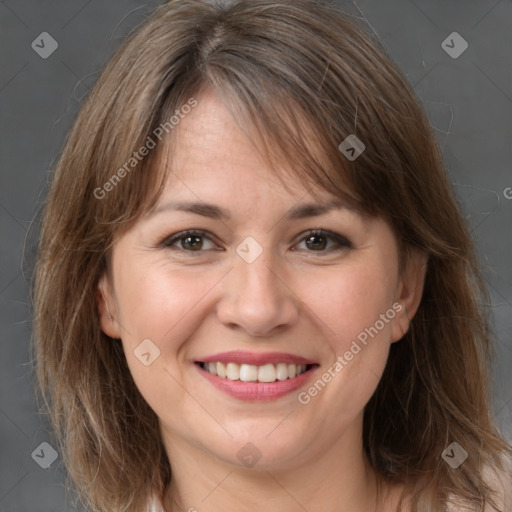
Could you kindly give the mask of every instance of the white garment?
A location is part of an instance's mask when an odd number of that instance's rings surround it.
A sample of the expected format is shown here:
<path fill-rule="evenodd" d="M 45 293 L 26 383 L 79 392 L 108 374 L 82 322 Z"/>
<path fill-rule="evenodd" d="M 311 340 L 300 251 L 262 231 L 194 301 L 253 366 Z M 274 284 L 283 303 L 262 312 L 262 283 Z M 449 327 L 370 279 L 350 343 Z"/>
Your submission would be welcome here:
<path fill-rule="evenodd" d="M 163 506 L 162 505 L 158 497 L 156 496 L 154 496 L 152 501 L 151 506 L 150 512 L 164 512 Z"/>
<path fill-rule="evenodd" d="M 491 486 L 497 493 L 496 499 L 501 510 L 508 512 L 512 512 L 512 456 L 503 453 L 502 458 L 505 467 L 503 473 L 499 473 L 486 467 L 483 472 L 484 477 Z M 465 507 L 457 502 L 457 500 L 452 497 L 447 506 L 447 512 L 470 512 L 475 509 Z M 487 504 L 484 512 L 497 512 L 497 510 L 489 504 Z"/>

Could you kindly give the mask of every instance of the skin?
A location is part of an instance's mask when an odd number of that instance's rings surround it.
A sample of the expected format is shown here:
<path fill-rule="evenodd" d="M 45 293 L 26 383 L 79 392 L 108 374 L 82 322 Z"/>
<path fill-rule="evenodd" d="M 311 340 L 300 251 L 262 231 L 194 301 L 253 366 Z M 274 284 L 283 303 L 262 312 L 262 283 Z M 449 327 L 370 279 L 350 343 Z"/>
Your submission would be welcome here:
<path fill-rule="evenodd" d="M 164 499 L 165 511 L 190 510 L 208 511 L 261 510 L 262 503 L 278 512 L 329 510 L 360 512 L 376 509 L 375 474 L 362 452 L 362 420 L 364 407 L 375 390 L 385 366 L 391 343 L 399 341 L 407 330 L 421 298 L 426 261 L 420 254 L 412 254 L 404 271 L 399 273 L 397 243 L 391 228 L 381 218 L 366 219 L 350 209 L 335 209 L 318 216 L 295 220 L 284 219 L 286 212 L 299 203 L 317 202 L 299 182 L 279 183 L 213 91 L 198 96 L 198 106 L 175 127 L 176 149 L 168 160 L 169 179 L 157 207 L 176 200 L 210 202 L 229 211 L 232 219 L 212 219 L 194 213 L 168 210 L 142 216 L 113 246 L 111 273 L 100 278 L 98 300 L 102 330 L 112 338 L 120 338 L 136 385 L 159 418 L 163 439 L 173 472 L 173 480 Z M 297 391 L 271 402 L 245 402 L 224 394 L 200 376 L 194 362 L 204 356 L 230 350 L 289 352 L 319 362 L 315 375 L 320 377 L 361 333 L 397 302 L 404 307 L 306 406 L 297 402 Z M 162 240 L 187 229 L 201 229 L 208 232 L 199 251 L 186 250 L 186 240 L 177 241 L 173 248 L 158 246 Z M 319 238 L 328 245 L 317 251 L 306 244 L 309 229 L 326 229 L 347 238 L 353 247 L 338 246 L 335 240 Z M 264 250 L 256 260 L 248 264 L 235 251 L 246 236 L 252 236 Z M 133 354 L 136 347 L 147 337 L 160 349 L 160 356 L 148 367 Z M 236 454 L 248 441 L 257 447 L 262 457 L 252 469 L 244 466 Z M 398 490 L 387 486 L 388 500 L 378 510 L 391 510 Z M 333 197 L 321 192 L 322 201 Z"/>

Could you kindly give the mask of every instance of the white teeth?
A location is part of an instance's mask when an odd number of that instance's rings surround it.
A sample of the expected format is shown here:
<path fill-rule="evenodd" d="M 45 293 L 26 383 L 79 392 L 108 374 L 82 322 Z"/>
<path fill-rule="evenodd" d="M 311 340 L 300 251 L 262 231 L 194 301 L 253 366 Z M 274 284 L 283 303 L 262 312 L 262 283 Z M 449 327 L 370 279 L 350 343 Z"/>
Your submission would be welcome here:
<path fill-rule="evenodd" d="M 274 382 L 277 376 L 276 367 L 272 364 L 267 364 L 262 366 L 259 366 L 258 371 L 258 382 Z"/>
<path fill-rule="evenodd" d="M 240 366 L 240 380 L 246 382 L 254 382 L 258 380 L 258 367 L 254 365 L 242 364 Z"/>
<path fill-rule="evenodd" d="M 278 380 L 282 381 L 287 379 L 288 377 L 288 365 L 285 363 L 278 363 L 276 367 L 276 375 Z"/>
<path fill-rule="evenodd" d="M 247 364 L 227 363 L 217 362 L 215 363 L 203 363 L 202 367 L 214 375 L 231 380 L 239 380 L 245 382 L 258 382 L 271 383 L 277 380 L 282 381 L 297 377 L 306 371 L 306 365 L 300 365 L 283 363 L 273 364 L 267 364 L 259 366 Z"/>
<path fill-rule="evenodd" d="M 217 362 L 216 365 L 217 375 L 220 377 L 225 378 L 226 376 L 226 366 L 225 364 L 221 362 Z"/>
<path fill-rule="evenodd" d="M 239 365 L 235 363 L 227 363 L 227 370 L 226 375 L 229 380 L 239 380 L 240 378 L 240 365 Z"/>

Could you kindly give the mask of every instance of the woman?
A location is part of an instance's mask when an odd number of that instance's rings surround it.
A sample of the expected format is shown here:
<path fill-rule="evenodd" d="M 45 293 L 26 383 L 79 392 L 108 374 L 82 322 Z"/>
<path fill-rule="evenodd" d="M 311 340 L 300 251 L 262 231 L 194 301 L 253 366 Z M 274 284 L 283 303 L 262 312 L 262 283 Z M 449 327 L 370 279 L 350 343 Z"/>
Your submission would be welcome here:
<path fill-rule="evenodd" d="M 195 0 L 167 2 L 125 42 L 104 71 L 82 109 L 62 153 L 45 209 L 35 287 L 35 344 L 39 384 L 70 473 L 88 508 L 99 511 L 184 510 L 298 510 L 377 511 L 511 510 L 504 491 L 510 488 L 507 445 L 490 419 L 486 379 L 491 339 L 480 299 L 485 292 L 468 231 L 458 212 L 429 123 L 409 85 L 376 40 L 339 12 L 310 1 L 243 0 L 222 7 Z"/>

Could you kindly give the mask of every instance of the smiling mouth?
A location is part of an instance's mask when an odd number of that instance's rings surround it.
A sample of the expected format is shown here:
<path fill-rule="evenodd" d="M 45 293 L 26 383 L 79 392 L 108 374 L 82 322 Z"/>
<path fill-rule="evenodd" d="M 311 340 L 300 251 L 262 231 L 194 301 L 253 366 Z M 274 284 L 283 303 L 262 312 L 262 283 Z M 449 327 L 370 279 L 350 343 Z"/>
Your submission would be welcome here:
<path fill-rule="evenodd" d="M 317 365 L 313 364 L 293 364 L 283 363 L 258 365 L 244 364 L 240 364 L 232 362 L 198 362 L 197 364 L 204 370 L 222 379 L 233 381 L 249 382 L 272 383 L 278 381 L 284 381 L 294 379 L 307 372 Z"/>

